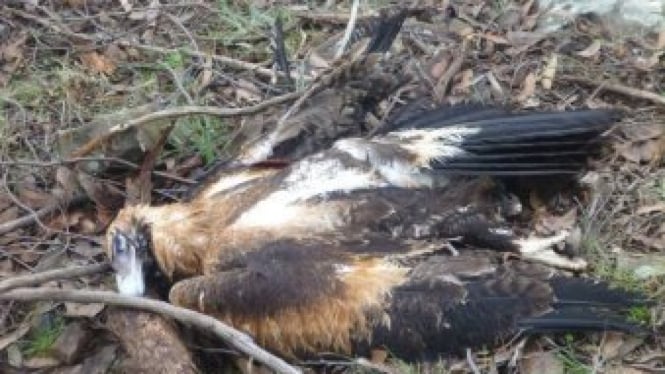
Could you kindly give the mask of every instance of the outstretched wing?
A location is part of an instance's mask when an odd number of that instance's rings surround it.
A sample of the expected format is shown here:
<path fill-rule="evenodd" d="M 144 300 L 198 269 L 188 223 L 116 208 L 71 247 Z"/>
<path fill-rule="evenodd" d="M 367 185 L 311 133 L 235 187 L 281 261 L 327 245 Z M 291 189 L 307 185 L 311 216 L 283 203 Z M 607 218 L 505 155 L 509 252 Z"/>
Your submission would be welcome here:
<path fill-rule="evenodd" d="M 543 267 L 521 263 L 499 265 L 486 254 L 482 256 L 463 254 L 457 257 L 433 256 L 412 269 L 397 265 L 383 257 L 359 256 L 350 254 L 358 250 L 327 243 L 304 243 L 282 241 L 243 255 L 213 273 L 179 282 L 171 290 L 170 298 L 173 303 L 213 315 L 253 335 L 260 344 L 286 355 L 299 356 L 327 352 L 362 354 L 373 347 L 385 347 L 402 359 L 417 360 L 424 355 L 454 354 L 467 348 L 496 345 L 508 340 L 518 332 L 607 330 L 636 331 L 636 327 L 620 316 L 619 311 L 639 301 L 639 295 L 611 289 L 605 284 L 578 278 L 564 278 Z"/>
<path fill-rule="evenodd" d="M 319 232 L 335 229 L 344 223 L 343 206 L 333 206 L 323 200 L 313 204 L 312 199 L 325 198 L 332 194 L 342 194 L 363 190 L 377 190 L 391 187 L 404 188 L 440 188 L 452 185 L 453 190 L 464 181 L 464 176 L 491 175 L 564 175 L 580 171 L 584 166 L 583 161 L 594 149 L 602 133 L 613 125 L 614 112 L 603 110 L 578 111 L 559 113 L 506 114 L 502 109 L 479 109 L 473 106 L 441 108 L 422 113 L 406 120 L 393 131 L 370 139 L 352 138 L 338 140 L 332 148 L 307 157 L 284 169 L 267 184 L 274 186 L 274 191 L 261 198 L 234 223 L 235 228 L 269 226 L 287 230 L 290 224 Z"/>

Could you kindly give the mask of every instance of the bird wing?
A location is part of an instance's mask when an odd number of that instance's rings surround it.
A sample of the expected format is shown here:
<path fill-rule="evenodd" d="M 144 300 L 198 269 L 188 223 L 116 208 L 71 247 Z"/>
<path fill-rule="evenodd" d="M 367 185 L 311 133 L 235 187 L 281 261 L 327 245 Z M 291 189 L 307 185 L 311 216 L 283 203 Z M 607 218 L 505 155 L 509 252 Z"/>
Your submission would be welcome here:
<path fill-rule="evenodd" d="M 402 161 L 401 168 L 419 167 L 447 174 L 480 175 L 561 175 L 578 173 L 585 165 L 586 158 L 595 152 L 604 132 L 612 127 L 621 116 L 616 110 L 579 110 L 560 112 L 535 112 L 511 113 L 507 109 L 471 104 L 447 106 L 426 110 L 422 109 L 399 115 L 371 140 L 342 140 L 336 145 L 359 157 L 364 157 L 378 161 L 385 158 L 385 149 L 391 147 L 402 152 L 409 162 Z"/>
<path fill-rule="evenodd" d="M 282 241 L 269 244 L 260 250 L 244 254 L 209 275 L 186 279 L 175 284 L 170 293 L 172 303 L 213 315 L 254 336 L 261 345 L 292 357 L 327 352 L 346 354 L 365 354 L 370 348 L 383 347 L 405 360 L 417 360 L 428 354 L 433 356 L 455 354 L 465 349 L 504 343 L 519 332 L 610 330 L 635 332 L 639 330 L 618 312 L 642 301 L 640 296 L 581 278 L 569 278 L 556 275 L 551 269 L 519 262 L 500 265 L 486 254 L 462 254 L 457 257 L 433 256 L 412 268 L 390 261 L 384 256 L 358 256 L 355 249 L 328 243 Z"/>

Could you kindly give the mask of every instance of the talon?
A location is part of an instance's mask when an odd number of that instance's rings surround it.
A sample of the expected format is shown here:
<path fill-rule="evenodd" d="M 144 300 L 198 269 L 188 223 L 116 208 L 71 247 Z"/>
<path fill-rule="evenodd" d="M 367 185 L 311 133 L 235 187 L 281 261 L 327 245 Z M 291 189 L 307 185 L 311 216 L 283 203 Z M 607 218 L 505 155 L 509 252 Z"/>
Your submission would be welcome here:
<path fill-rule="evenodd" d="M 557 234 L 544 238 L 534 238 L 518 239 L 513 242 L 517 247 L 518 253 L 525 259 L 542 263 L 549 266 L 577 272 L 585 270 L 588 266 L 587 262 L 581 258 L 569 258 L 555 251 L 552 247 L 556 244 L 564 242 L 571 233 L 567 230 L 563 230 Z"/>
<path fill-rule="evenodd" d="M 550 249 L 554 245 L 565 241 L 570 234 L 569 230 L 563 230 L 555 235 L 549 237 L 543 238 L 534 238 L 518 239 L 513 242 L 517 246 L 519 253 L 525 254 L 526 253 L 533 253 L 542 251 Z"/>

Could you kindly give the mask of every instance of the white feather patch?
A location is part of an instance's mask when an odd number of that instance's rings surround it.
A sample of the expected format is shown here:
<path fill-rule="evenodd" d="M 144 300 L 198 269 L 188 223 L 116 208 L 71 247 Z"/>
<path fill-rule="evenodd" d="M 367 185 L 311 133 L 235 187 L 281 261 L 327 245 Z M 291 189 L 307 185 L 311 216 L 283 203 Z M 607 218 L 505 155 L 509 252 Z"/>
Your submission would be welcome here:
<path fill-rule="evenodd" d="M 221 192 L 227 191 L 243 183 L 257 179 L 263 176 L 263 174 L 256 172 L 245 171 L 226 176 L 223 176 L 205 190 L 203 194 L 203 198 L 208 198 Z"/>
<path fill-rule="evenodd" d="M 413 154 L 420 155 L 419 145 L 409 148 L 403 144 L 392 144 L 385 139 L 378 141 L 370 141 L 359 138 L 340 139 L 335 143 L 334 147 L 339 150 L 345 152 L 357 160 L 367 162 L 384 177 L 389 184 L 394 186 L 406 188 L 429 187 L 434 187 L 435 179 L 421 167 L 421 161 L 414 164 L 396 154 L 388 158 L 380 156 L 377 149 L 383 146 L 387 148 L 398 145 Z M 437 153 L 432 153 L 428 151 L 423 157 L 441 156 Z M 389 148 L 384 152 L 389 155 Z M 428 143 L 423 148 L 430 147 Z M 442 182 L 438 180 L 435 182 Z M 437 147 L 441 148 L 438 144 Z"/>
<path fill-rule="evenodd" d="M 325 195 L 334 192 L 347 192 L 359 189 L 382 187 L 388 185 L 372 172 L 354 167 L 345 166 L 340 160 L 332 158 L 325 158 L 325 155 L 315 155 L 296 164 L 279 189 L 257 203 L 250 209 L 239 217 L 234 226 L 239 227 L 276 227 L 282 225 L 312 228 L 314 230 L 328 230 L 342 224 L 342 220 L 339 210 L 330 204 L 306 205 L 304 201 L 311 198 Z"/>

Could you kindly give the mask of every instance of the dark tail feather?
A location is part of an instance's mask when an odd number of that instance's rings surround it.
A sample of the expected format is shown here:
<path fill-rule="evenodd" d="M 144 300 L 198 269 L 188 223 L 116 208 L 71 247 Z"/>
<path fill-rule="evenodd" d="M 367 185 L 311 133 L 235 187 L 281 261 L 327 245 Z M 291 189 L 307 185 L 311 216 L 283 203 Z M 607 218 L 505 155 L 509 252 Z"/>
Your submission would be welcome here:
<path fill-rule="evenodd" d="M 635 322 L 629 321 L 626 316 L 630 308 L 653 304 L 642 294 L 624 289 L 612 288 L 606 283 L 583 278 L 557 277 L 551 279 L 549 283 L 553 290 L 555 298 L 553 305 L 554 310 L 541 316 L 521 319 L 518 323 L 518 327 L 529 333 L 577 331 L 604 331 L 609 330 L 637 334 L 646 333 L 646 329 Z"/>
<path fill-rule="evenodd" d="M 473 103 L 450 106 L 447 105 L 432 109 L 430 101 L 415 101 L 400 108 L 393 114 L 392 119 L 385 123 L 380 130 L 375 133 L 381 135 L 392 131 L 399 130 L 413 129 L 436 128 L 455 125 L 461 123 L 486 120 L 503 116 L 509 113 L 502 108 Z"/>
<path fill-rule="evenodd" d="M 558 141 L 577 141 L 595 138 L 607 130 L 619 119 L 617 110 L 578 110 L 574 111 L 514 114 L 460 123 L 454 125 L 480 129 L 478 133 L 465 137 L 462 146 L 485 145 L 495 144 L 500 145 L 507 143 L 528 147 L 534 143 Z"/>
<path fill-rule="evenodd" d="M 518 323 L 518 328 L 524 333 L 530 334 L 541 333 L 564 332 L 605 331 L 615 331 L 638 335 L 647 333 L 646 328 L 629 321 L 625 318 L 617 314 L 592 308 L 584 307 L 569 307 L 562 309 L 553 311 L 538 317 L 521 319 Z"/>
<path fill-rule="evenodd" d="M 450 174 L 465 175 L 515 176 L 526 175 L 557 175 L 576 174 L 586 166 L 588 157 L 596 154 L 600 149 L 603 133 L 610 129 L 619 118 L 619 112 L 612 110 L 580 110 L 564 112 L 509 113 L 501 109 L 471 105 L 456 109 L 440 108 L 409 120 L 408 128 L 438 128 L 448 126 L 456 126 L 477 129 L 477 133 L 465 135 L 460 145 L 464 153 L 432 162 L 431 168 Z"/>
<path fill-rule="evenodd" d="M 384 53 L 388 51 L 392 45 L 402 27 L 405 20 L 410 14 L 407 10 L 403 10 L 392 16 L 381 19 L 373 31 L 372 37 L 368 45 L 365 54 L 377 53 Z"/>
<path fill-rule="evenodd" d="M 609 287 L 607 283 L 584 278 L 576 278 L 557 276 L 548 281 L 553 290 L 556 297 L 556 305 L 562 306 L 569 305 L 604 306 L 610 306 L 614 308 L 621 307 L 627 308 L 632 306 L 651 305 L 653 302 L 649 300 L 643 295 L 637 292 L 623 289 Z"/>

